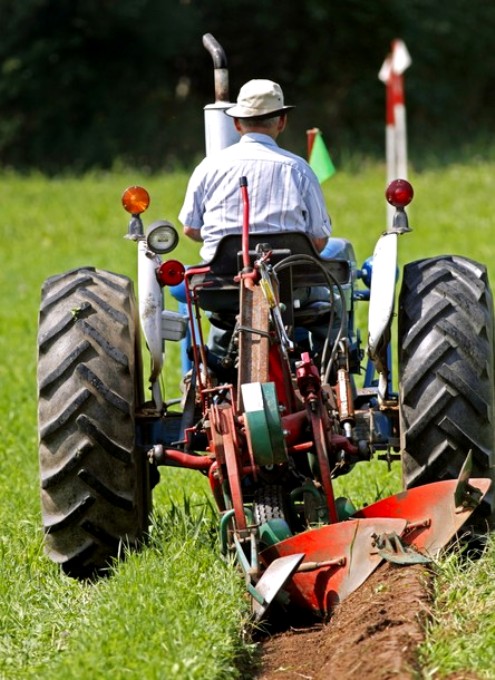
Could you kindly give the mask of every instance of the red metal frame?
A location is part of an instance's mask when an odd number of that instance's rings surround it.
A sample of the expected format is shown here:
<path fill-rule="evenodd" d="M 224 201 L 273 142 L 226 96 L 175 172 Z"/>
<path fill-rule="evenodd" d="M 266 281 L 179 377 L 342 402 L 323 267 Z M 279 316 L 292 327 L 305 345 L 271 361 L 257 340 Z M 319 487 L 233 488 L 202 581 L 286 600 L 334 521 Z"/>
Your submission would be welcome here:
<path fill-rule="evenodd" d="M 332 421 L 324 398 L 334 399 L 336 408 L 350 421 L 354 416 L 350 402 L 349 385 L 340 375 L 336 393 L 324 395 L 319 372 L 308 353 L 303 353 L 296 367 L 296 390 L 289 362 L 275 341 L 269 348 L 269 380 L 275 384 L 277 399 L 282 408 L 281 425 L 288 453 L 296 457 L 315 452 L 319 470 L 318 481 L 324 496 L 329 524 L 299 533 L 263 550 L 259 557 L 266 569 L 277 559 L 304 552 L 304 559 L 287 584 L 292 602 L 322 614 L 327 614 L 345 597 L 359 586 L 384 559 L 376 547 L 376 539 L 395 533 L 403 543 L 427 552 L 437 550 L 446 544 L 471 514 L 473 508 L 455 508 L 454 498 L 457 481 L 441 482 L 406 491 L 363 508 L 346 521 L 339 520 L 333 489 L 331 465 L 337 462 L 337 453 L 344 451 L 352 457 L 359 457 L 359 450 L 346 436 L 332 432 Z M 187 309 L 192 321 L 191 333 L 196 376 L 205 416 L 209 455 L 198 456 L 171 449 L 164 449 L 164 458 L 177 465 L 207 472 L 214 499 L 220 512 L 231 512 L 236 539 L 242 541 L 253 534 L 244 500 L 243 479 L 249 475 L 256 481 L 260 473 L 246 430 L 243 414 L 238 408 L 234 385 L 211 386 L 200 367 L 207 366 L 198 291 L 208 287 L 208 282 L 192 285 L 193 276 L 209 274 L 210 266 L 189 268 L 185 274 Z M 251 266 L 249 254 L 249 208 L 246 186 L 241 186 L 245 195 L 242 240 L 243 269 L 236 278 L 240 286 L 254 287 L 260 273 Z M 484 495 L 490 485 L 489 480 L 471 480 Z M 223 399 L 215 404 L 215 395 L 221 392 Z M 307 429 L 309 440 L 303 441 Z"/>

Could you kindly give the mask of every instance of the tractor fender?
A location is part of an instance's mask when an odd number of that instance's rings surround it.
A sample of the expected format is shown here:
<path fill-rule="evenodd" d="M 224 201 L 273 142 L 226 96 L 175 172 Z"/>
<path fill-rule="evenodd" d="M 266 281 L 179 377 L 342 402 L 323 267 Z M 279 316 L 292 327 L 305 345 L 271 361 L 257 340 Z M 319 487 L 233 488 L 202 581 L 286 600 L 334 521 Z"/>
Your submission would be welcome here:
<path fill-rule="evenodd" d="M 149 378 L 153 395 L 157 408 L 161 408 L 163 403 L 158 380 L 163 364 L 164 345 L 162 337 L 161 322 L 163 306 L 163 292 L 157 280 L 155 272 L 157 265 L 155 258 L 151 257 L 144 240 L 138 242 L 138 277 L 139 311 L 141 326 L 151 358 L 151 372 Z"/>
<path fill-rule="evenodd" d="M 381 236 L 376 245 L 373 256 L 373 268 L 371 280 L 368 320 L 368 353 L 372 360 L 379 363 L 383 358 L 384 346 L 388 345 L 389 330 L 394 308 L 395 290 L 397 275 L 397 233 L 386 233 Z"/>

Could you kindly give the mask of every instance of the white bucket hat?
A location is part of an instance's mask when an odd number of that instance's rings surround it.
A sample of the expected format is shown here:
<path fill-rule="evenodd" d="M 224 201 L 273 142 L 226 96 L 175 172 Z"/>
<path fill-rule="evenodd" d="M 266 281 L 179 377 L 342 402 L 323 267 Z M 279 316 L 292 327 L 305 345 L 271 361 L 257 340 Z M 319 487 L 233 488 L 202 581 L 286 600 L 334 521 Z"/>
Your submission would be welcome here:
<path fill-rule="evenodd" d="M 237 100 L 237 104 L 225 110 L 226 114 L 232 117 L 239 118 L 268 117 L 283 113 L 293 108 L 293 106 L 285 106 L 283 93 L 280 85 L 270 80 L 262 79 L 254 79 L 249 81 L 241 87 Z"/>

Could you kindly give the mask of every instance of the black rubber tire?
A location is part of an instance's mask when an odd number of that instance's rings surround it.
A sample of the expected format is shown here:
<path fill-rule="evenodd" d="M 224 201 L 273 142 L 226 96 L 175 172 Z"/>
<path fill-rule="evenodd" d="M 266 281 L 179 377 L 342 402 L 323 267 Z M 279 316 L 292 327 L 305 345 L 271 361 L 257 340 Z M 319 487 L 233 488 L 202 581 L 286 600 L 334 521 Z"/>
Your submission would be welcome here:
<path fill-rule="evenodd" d="M 253 501 L 253 511 L 255 522 L 261 525 L 269 520 L 278 519 L 283 519 L 287 521 L 287 514 L 285 510 L 286 505 L 282 486 L 278 485 L 264 485 L 255 490 Z"/>
<path fill-rule="evenodd" d="M 38 412 L 42 518 L 46 537 L 46 552 L 68 575 L 78 578 L 92 577 L 106 568 L 112 559 L 122 555 L 124 546 L 135 547 L 141 542 L 147 530 L 151 502 L 148 461 L 135 447 L 135 410 L 141 401 L 142 390 L 138 324 L 132 283 L 127 277 L 91 268 L 82 268 L 46 280 L 42 290 L 38 342 Z"/>
<path fill-rule="evenodd" d="M 495 405 L 494 390 L 494 323 L 493 302 L 486 269 L 483 265 L 462 257 L 444 256 L 410 263 L 405 267 L 399 301 L 398 337 L 399 357 L 399 390 L 403 471 L 405 486 L 413 487 L 437 481 L 456 478 L 470 450 L 473 455 L 473 476 L 493 478 Z M 493 515 L 493 489 L 477 513 L 478 518 Z"/>

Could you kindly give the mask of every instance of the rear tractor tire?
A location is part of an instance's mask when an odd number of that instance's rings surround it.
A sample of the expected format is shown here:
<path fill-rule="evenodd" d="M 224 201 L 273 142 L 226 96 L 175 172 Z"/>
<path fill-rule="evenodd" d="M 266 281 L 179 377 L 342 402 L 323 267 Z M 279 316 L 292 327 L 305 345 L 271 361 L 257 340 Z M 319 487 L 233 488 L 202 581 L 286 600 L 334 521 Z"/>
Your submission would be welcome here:
<path fill-rule="evenodd" d="M 144 456 L 135 449 L 135 410 L 140 405 L 142 392 L 138 325 L 132 283 L 128 278 L 93 268 L 82 268 L 46 280 L 42 290 L 38 342 L 38 411 L 42 517 L 46 538 L 46 552 L 68 575 L 78 578 L 89 578 L 102 573 L 115 558 L 121 556 L 126 547 L 136 547 L 146 534 L 151 501 L 149 479 L 149 465 Z"/>
<path fill-rule="evenodd" d="M 494 477 L 494 434 L 495 412 L 494 383 L 494 323 L 493 302 L 485 266 L 468 259 L 455 256 L 444 256 L 410 263 L 405 267 L 399 302 L 399 365 L 401 440 L 404 482 L 408 488 L 443 480 L 457 478 L 469 452 L 472 451 L 473 463 L 472 477 Z M 494 492 L 493 485 L 473 518 L 476 526 L 493 525 Z"/>

